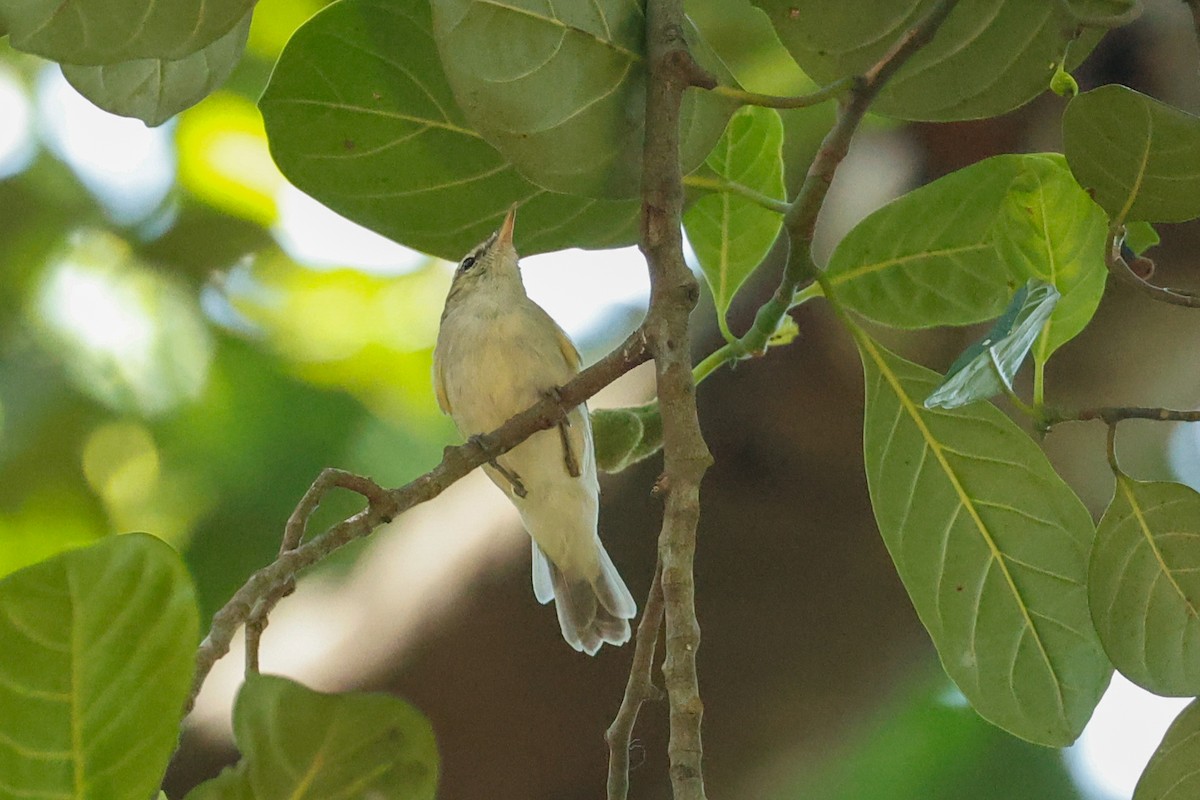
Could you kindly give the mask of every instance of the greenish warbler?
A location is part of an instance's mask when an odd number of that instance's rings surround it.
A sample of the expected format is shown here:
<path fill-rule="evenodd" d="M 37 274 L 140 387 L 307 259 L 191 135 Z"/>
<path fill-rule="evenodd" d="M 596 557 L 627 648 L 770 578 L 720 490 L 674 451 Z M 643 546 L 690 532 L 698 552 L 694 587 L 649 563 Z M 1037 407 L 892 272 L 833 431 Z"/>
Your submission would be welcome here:
<path fill-rule="evenodd" d="M 499 230 L 464 257 L 455 273 L 443 312 L 434 355 L 434 383 L 440 408 L 451 416 L 461 434 L 470 437 L 486 434 L 569 381 L 580 369 L 580 355 L 566 334 L 525 292 L 512 239 L 516 209 L 511 208 Z M 605 642 L 618 646 L 628 641 L 637 605 L 598 537 L 599 492 L 590 419 L 585 404 L 571 410 L 557 428 L 539 432 L 483 468 L 515 505 L 532 540 L 532 574 L 535 597 L 544 604 L 554 600 L 563 638 L 575 649 L 594 655 Z"/>

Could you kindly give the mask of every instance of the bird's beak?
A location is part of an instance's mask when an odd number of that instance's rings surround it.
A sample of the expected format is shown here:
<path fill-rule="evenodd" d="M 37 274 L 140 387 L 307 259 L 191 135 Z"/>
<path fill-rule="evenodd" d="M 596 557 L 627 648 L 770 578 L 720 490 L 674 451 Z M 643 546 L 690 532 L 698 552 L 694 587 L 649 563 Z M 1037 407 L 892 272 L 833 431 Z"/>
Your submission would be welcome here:
<path fill-rule="evenodd" d="M 517 206 L 515 202 L 509 209 L 498 232 L 498 242 L 502 245 L 512 246 Z"/>

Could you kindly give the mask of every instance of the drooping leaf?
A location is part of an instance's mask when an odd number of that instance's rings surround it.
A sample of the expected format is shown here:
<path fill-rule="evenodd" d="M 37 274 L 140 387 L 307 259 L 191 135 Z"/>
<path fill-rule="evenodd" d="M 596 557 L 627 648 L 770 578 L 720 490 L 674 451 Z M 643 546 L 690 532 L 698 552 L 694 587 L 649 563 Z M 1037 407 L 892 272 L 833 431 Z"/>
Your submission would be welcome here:
<path fill-rule="evenodd" d="M 1184 221 L 1200 216 L 1200 118 L 1122 86 L 1106 85 L 1077 96 L 1068 105 L 1063 117 L 1064 153 L 1079 183 L 1092 192 L 1096 201 L 1118 225 L 1128 220 L 1173 222 Z"/>
<path fill-rule="evenodd" d="M 995 238 L 1001 258 L 1019 272 L 1054 285 L 1061 296 L 1033 350 L 1035 361 L 1043 365 L 1057 349 L 1084 329 L 1093 316 L 1103 294 L 1108 272 L 1103 259 L 1107 233 L 1107 221 L 1103 212 L 1075 181 L 1061 156 L 1048 155 L 1043 159 L 1029 159 L 1024 170 L 1014 178 L 1005 197 L 997 223 Z"/>
<path fill-rule="evenodd" d="M 718 315 L 723 320 L 734 295 L 769 251 L 782 225 L 781 214 L 727 188 L 702 197 L 690 206 L 683 216 L 684 227 L 711 290 Z M 782 151 L 784 125 L 775 109 L 747 106 L 733 115 L 724 134 L 704 163 L 713 176 L 704 175 L 704 180 L 737 184 L 774 200 L 785 200 Z"/>
<path fill-rule="evenodd" d="M 1077 738 L 1109 681 L 1111 669 L 1092 627 L 1086 596 L 1087 560 L 1093 534 L 1092 520 L 1081 502 L 1052 469 L 1042 452 L 1017 426 L 990 404 L 981 403 L 950 411 L 923 409 L 920 402 L 937 384 L 938 376 L 885 350 L 859 329 L 854 332 L 865 365 L 866 393 L 864 445 L 868 484 L 878 526 L 921 620 L 930 633 L 946 671 L 982 717 L 1020 737 L 1044 745 L 1063 746 Z"/>
<path fill-rule="evenodd" d="M 926 409 L 938 408 L 953 409 L 978 400 L 985 400 L 1013 387 L 1012 382 L 1020 366 L 1060 300 L 1060 294 L 1054 286 L 1037 280 L 1032 280 L 1015 293 L 1009 307 L 985 336 L 965 350 L 949 369 L 945 379 L 922 403 Z"/>
<path fill-rule="evenodd" d="M 234 710 L 234 735 L 243 759 L 235 767 L 189 793 L 188 800 L 294 798 L 364 800 L 381 797 L 397 800 L 431 800 L 435 796 L 439 762 L 432 729 L 423 715 L 404 701 L 387 695 L 362 693 L 323 694 L 281 677 L 257 674 L 249 677 L 239 693 Z"/>
<path fill-rule="evenodd" d="M 995 241 L 995 224 L 1012 181 L 1043 156 L 1003 155 L 961 169 L 903 196 L 868 216 L 845 236 L 831 255 L 826 272 L 829 285 L 842 304 L 873 320 L 895 327 L 912 328 L 970 324 L 994 318 L 1001 312 L 1014 290 L 1028 278 L 1000 257 Z"/>
<path fill-rule="evenodd" d="M 199 51 L 228 33 L 251 13 L 255 0 L 161 0 L 152 4 L 139 0 L 62 0 L 58 3 L 39 0 L 0 0 L 0 27 L 7 27 L 13 47 L 60 62 L 84 65 L 115 64 L 136 59 L 179 60 Z"/>
<path fill-rule="evenodd" d="M 642 406 L 610 409 L 597 409 L 592 411 L 591 418 L 596 447 L 597 467 L 607 473 L 619 472 L 657 452 L 662 446 L 662 423 L 657 401 Z"/>
<path fill-rule="evenodd" d="M 322 10 L 296 32 L 283 52 L 260 103 L 273 156 L 283 173 L 298 187 L 343 215 L 415 249 L 455 261 L 497 228 L 510 204 L 522 203 L 515 239 L 523 255 L 571 247 L 600 248 L 631 244 L 637 239 L 639 204 L 634 201 L 609 201 L 552 193 L 531 184 L 467 123 L 446 81 L 432 37 L 428 0 L 343 0 Z"/>
<path fill-rule="evenodd" d="M 1200 494 L 1186 485 L 1168 482 L 1140 482 L 1118 473 L 1114 496 L 1098 527 L 1090 564 L 1089 591 L 1093 621 L 1113 665 L 1133 682 L 1158 695 L 1193 696 L 1200 693 L 1200 664 L 1195 655 L 1200 644 Z"/>
<path fill-rule="evenodd" d="M 635 197 L 640 189 L 645 107 L 644 6 L 636 0 L 594 0 L 588 3 L 547 3 L 542 0 L 513 0 L 505 4 L 483 0 L 432 0 L 434 33 L 447 78 L 467 120 L 531 182 L 548 189 L 580 195 L 618 199 Z M 687 91 L 680 112 L 680 154 L 685 174 L 698 166 L 712 149 L 737 105 L 711 92 Z M 689 23 L 684 32 L 696 61 L 727 83 L 734 81 Z"/>
<path fill-rule="evenodd" d="M 1066 4 L 1041 0 L 961 0 L 931 42 L 912 57 L 887 84 L 871 110 L 904 119 L 947 121 L 995 116 L 1022 105 L 1045 90 L 1070 43 L 1067 68 L 1074 68 L 1098 41 L 1098 33 L 1089 33 L 1071 44 L 1077 25 Z M 896 0 L 888 3 L 875 0 L 753 0 L 770 18 L 782 42 L 806 73 L 822 84 L 863 72 L 874 64 L 934 6 L 933 0 Z"/>
<path fill-rule="evenodd" d="M 178 554 L 162 541 L 143 533 L 109 537 L 84 549 L 66 552 L 14 573 L 0 581 L 0 777 L 0 795 L 8 797 L 66 797 L 144 800 L 156 791 L 176 743 L 184 700 L 190 687 L 198 635 L 198 615 L 192 584 Z"/>
<path fill-rule="evenodd" d="M 160 125 L 177 113 L 197 103 L 225 82 L 242 57 L 253 13 L 249 13 L 227 33 L 196 52 L 176 60 L 146 58 L 110 64 L 88 66 L 69 64 L 62 64 L 63 75 L 72 86 L 96 105 L 114 114 L 138 118 L 151 126 Z"/>
<path fill-rule="evenodd" d="M 1170 726 L 1158 748 L 1152 756 L 1135 788 L 1133 800 L 1191 800 L 1200 795 L 1200 771 L 1196 768 L 1200 760 L 1200 701 L 1192 701 Z"/>

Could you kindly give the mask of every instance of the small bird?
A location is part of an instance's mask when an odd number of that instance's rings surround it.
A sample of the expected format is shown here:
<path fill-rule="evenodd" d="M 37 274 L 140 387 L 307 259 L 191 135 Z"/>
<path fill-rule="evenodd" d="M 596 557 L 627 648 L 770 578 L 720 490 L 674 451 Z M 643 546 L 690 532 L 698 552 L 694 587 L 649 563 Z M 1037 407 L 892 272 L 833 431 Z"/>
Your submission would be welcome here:
<path fill-rule="evenodd" d="M 441 319 L 434 356 L 433 379 L 440 408 L 452 418 L 462 436 L 474 438 L 491 431 L 569 381 L 580 370 L 581 358 L 567 335 L 542 308 L 526 296 L 513 239 L 516 205 L 508 212 L 499 230 L 465 256 L 455 272 Z M 585 403 L 570 411 L 556 429 L 539 431 L 512 450 L 484 465 L 485 472 L 516 506 L 532 539 L 532 577 L 535 596 L 543 604 L 554 600 L 563 637 L 574 649 L 594 655 L 605 642 L 619 646 L 630 639 L 630 621 L 636 614 L 636 603 L 598 537 L 599 490 L 590 420 Z"/>

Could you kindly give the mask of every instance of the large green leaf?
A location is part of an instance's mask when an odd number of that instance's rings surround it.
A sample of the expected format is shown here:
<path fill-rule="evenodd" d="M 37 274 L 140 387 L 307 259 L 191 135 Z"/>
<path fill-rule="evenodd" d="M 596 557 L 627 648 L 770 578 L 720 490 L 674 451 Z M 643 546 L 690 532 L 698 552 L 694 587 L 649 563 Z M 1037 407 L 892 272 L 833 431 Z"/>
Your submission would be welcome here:
<path fill-rule="evenodd" d="M 557 191 L 596 197 L 629 198 L 640 190 L 645 106 L 644 3 L 637 0 L 597 0 L 554 4 L 541 0 L 513 0 L 503 4 L 488 0 L 432 0 L 434 33 L 447 77 L 470 125 L 494 145 L 534 184 Z M 700 165 L 719 138 L 737 104 L 719 95 L 701 91 L 686 92 L 680 112 L 681 158 L 685 174 Z M 728 84 L 733 79 L 689 23 L 684 32 L 696 60 Z"/>
<path fill-rule="evenodd" d="M 854 331 L 864 363 L 866 387 L 864 447 L 869 490 L 880 531 L 921 620 L 930 633 L 945 669 L 981 716 L 1016 735 L 1039 744 L 1062 747 L 1077 738 L 1107 684 L 1112 671 L 1092 627 L 1086 596 L 1087 560 L 1093 534 L 1092 520 L 1081 502 L 1052 469 L 1042 452 L 1017 426 L 990 404 L 980 403 L 951 411 L 925 410 L 920 403 L 938 383 L 938 375 L 884 350 L 861 330 Z"/>
<path fill-rule="evenodd" d="M 827 283 L 844 305 L 878 322 L 895 327 L 912 328 L 971 324 L 998 316 L 1015 290 L 1032 277 L 1053 284 L 1064 297 L 1034 353 L 1043 360 L 1088 323 L 1100 299 L 1106 273 L 1102 256 L 1106 228 L 1102 213 L 1078 186 L 1058 154 L 998 155 L 957 171 L 905 195 L 863 219 L 835 248 L 826 271 Z"/>
<path fill-rule="evenodd" d="M 1200 643 L 1200 494 L 1185 485 L 1167 482 L 1140 482 L 1118 473 L 1114 496 L 1100 523 L 1091 557 L 1089 592 L 1093 620 L 1104 647 L 1117 669 L 1138 685 L 1159 695 L 1188 696 L 1200 695 L 1200 663 L 1195 656 Z"/>
<path fill-rule="evenodd" d="M 1126 221 L 1181 222 L 1200 216 L 1200 118 L 1122 86 L 1107 85 L 1074 97 L 1063 115 L 1064 152 L 1079 183 L 1093 193 L 1095 199 L 1118 225 Z"/>
<path fill-rule="evenodd" d="M 197 103 L 225 82 L 241 58 L 250 28 L 252 13 L 247 13 L 243 20 L 227 33 L 200 50 L 177 60 L 157 59 L 139 59 L 112 64 L 89 66 L 62 64 L 63 75 L 72 86 L 96 105 L 112 113 L 140 119 L 150 126 L 159 125 L 179 112 Z"/>
<path fill-rule="evenodd" d="M 1024 104 L 1046 89 L 1077 27 L 1065 3 L 1042 0 L 961 0 L 930 43 L 909 60 L 885 87 L 872 111 L 906 119 L 941 121 L 995 116 Z M 751 0 L 768 14 L 781 40 L 805 72 L 822 84 L 865 71 L 928 13 L 935 0 L 839 0 Z M 1080 62 L 1099 38 L 1094 32 L 1071 45 L 1069 66 Z"/>
<path fill-rule="evenodd" d="M 639 206 L 635 201 L 607 201 L 551 193 L 528 182 L 466 122 L 447 84 L 430 31 L 428 0 L 343 0 L 321 11 L 297 31 L 283 52 L 260 103 L 273 156 L 283 173 L 296 185 L 337 212 L 409 246 L 453 261 L 497 228 L 511 203 L 522 203 L 515 239 L 519 250 L 526 254 L 576 246 L 593 248 L 626 245 L 637 239 Z"/>
<path fill-rule="evenodd" d="M 307 800 L 370 800 L 377 797 L 392 800 L 431 800 L 435 796 L 438 772 L 438 756 L 432 730 L 427 720 L 414 708 L 398 698 L 380 694 L 354 693 L 331 695 L 315 692 L 295 682 L 277 676 L 251 675 L 240 691 L 234 710 L 234 734 L 243 757 L 237 766 L 191 792 L 187 800 L 232 800 L 236 798 Z"/>
<path fill-rule="evenodd" d="M 1171 725 L 1146 767 L 1135 788 L 1133 800 L 1193 800 L 1200 795 L 1200 769 L 1196 769 L 1200 761 L 1200 701 L 1192 701 Z"/>
<path fill-rule="evenodd" d="M 719 188 L 717 192 L 702 197 L 690 206 L 683 217 L 684 227 L 712 293 L 717 312 L 724 328 L 724 319 L 734 295 L 769 251 L 782 225 L 782 214 L 728 188 L 720 189 L 721 184 L 735 184 L 774 200 L 783 201 L 785 197 L 782 151 L 784 131 L 778 112 L 773 109 L 748 106 L 734 114 L 723 136 L 705 162 L 706 172 L 700 179 Z"/>
<path fill-rule="evenodd" d="M 1107 222 L 1105 215 L 1074 179 L 1061 156 L 1049 155 L 1041 159 L 1031 158 L 1009 186 L 994 233 L 1000 257 L 1020 273 L 1042 280 L 1056 287 L 1061 297 L 1033 350 L 1034 360 L 1043 365 L 1056 350 L 1083 330 L 1092 318 L 1103 294 L 1108 272 L 1104 262 Z"/>
<path fill-rule="evenodd" d="M 225 35 L 250 13 L 255 0 L 161 0 L 149 3 L 144 0 L 0 0 L 0 28 L 8 27 L 11 43 L 15 48 L 61 62 L 85 65 L 112 64 L 138 59 L 178 60 L 198 51 Z"/>
<path fill-rule="evenodd" d="M 156 791 L 177 740 L 182 708 L 193 676 L 193 658 L 198 639 L 198 616 L 192 584 L 178 555 L 164 542 L 142 533 L 106 538 L 88 548 L 67 552 L 9 575 L 0 584 L 0 796 L 19 798 L 93 798 L 144 800 Z"/>
<path fill-rule="evenodd" d="M 984 337 L 965 350 L 947 371 L 946 378 L 923 402 L 925 408 L 955 408 L 973 402 L 990 398 L 1006 390 L 1011 391 L 1013 379 L 1039 334 L 1058 304 L 1061 296 L 1053 285 L 1034 279 L 1017 291 L 1006 311 Z"/>
<path fill-rule="evenodd" d="M 907 194 L 871 214 L 845 236 L 831 255 L 826 272 L 828 284 L 843 304 L 872 319 L 891 326 L 909 328 L 972 324 L 996 317 L 1026 277 L 1001 257 L 995 244 L 995 224 L 1010 186 L 1021 172 L 1032 169 L 1041 156 L 1006 155 L 994 157 L 959 170 Z"/>

